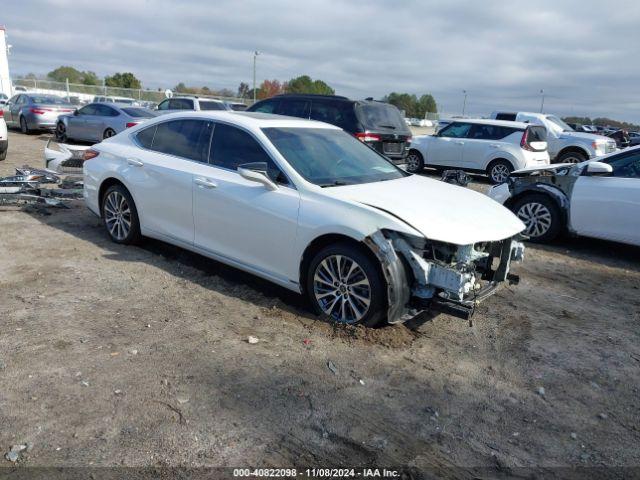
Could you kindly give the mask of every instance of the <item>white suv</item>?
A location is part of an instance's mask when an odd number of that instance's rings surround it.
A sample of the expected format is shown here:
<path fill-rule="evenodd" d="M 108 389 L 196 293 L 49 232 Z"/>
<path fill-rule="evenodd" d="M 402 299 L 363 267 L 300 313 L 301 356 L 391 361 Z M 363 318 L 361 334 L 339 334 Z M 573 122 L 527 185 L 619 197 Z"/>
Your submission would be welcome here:
<path fill-rule="evenodd" d="M 546 141 L 546 129 L 541 126 L 505 121 L 470 119 L 460 119 L 452 122 L 433 136 L 422 136 L 414 137 L 407 159 L 407 170 L 413 173 L 421 171 L 425 166 L 441 169 L 446 168 L 455 168 L 480 173 L 486 173 L 494 184 L 506 181 L 510 172 L 523 168 L 548 165 L 550 161 Z"/>
<path fill-rule="evenodd" d="M 173 97 L 162 101 L 158 106 L 156 110 L 160 113 L 165 113 L 174 112 L 182 110 L 201 111 L 217 111 L 232 110 L 232 108 L 222 101 L 217 99 L 209 98 L 200 98 L 196 96 L 183 96 L 179 97 Z"/>
<path fill-rule="evenodd" d="M 491 118 L 508 121 L 522 122 L 544 126 L 548 132 L 548 149 L 550 157 L 554 163 L 577 163 L 607 154 L 615 152 L 617 148 L 615 140 L 605 136 L 575 131 L 556 115 L 528 112 L 492 112 Z"/>
<path fill-rule="evenodd" d="M 8 145 L 8 135 L 6 123 L 3 116 L 3 112 L 0 108 L 0 161 L 5 159 L 7 155 Z"/>

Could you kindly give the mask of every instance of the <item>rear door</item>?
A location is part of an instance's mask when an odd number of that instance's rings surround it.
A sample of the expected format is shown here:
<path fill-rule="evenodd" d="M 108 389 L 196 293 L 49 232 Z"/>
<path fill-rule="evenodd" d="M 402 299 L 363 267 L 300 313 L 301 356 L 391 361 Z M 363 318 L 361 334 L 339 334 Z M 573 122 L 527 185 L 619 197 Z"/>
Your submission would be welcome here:
<path fill-rule="evenodd" d="M 570 201 L 570 224 L 572 229 L 582 235 L 640 245 L 640 151 L 636 150 L 631 152 L 621 154 L 606 160 L 613 168 L 612 174 L 608 176 L 589 176 L 583 175 L 578 178 L 574 186 Z"/>
<path fill-rule="evenodd" d="M 471 127 L 471 123 L 461 122 L 453 122 L 442 130 L 429 142 L 426 154 L 426 164 L 437 166 L 448 166 L 461 168 L 463 161 L 463 151 L 466 140 Z"/>
<path fill-rule="evenodd" d="M 104 138 L 104 134 L 107 128 L 109 128 L 109 121 L 115 117 L 119 116 L 119 112 L 113 108 L 106 105 L 95 105 L 95 110 L 93 115 L 87 115 L 84 120 L 85 122 L 85 139 L 91 141 L 100 141 Z"/>
<path fill-rule="evenodd" d="M 297 191 L 284 176 L 271 157 L 256 138 L 249 132 L 228 124 L 216 123 L 211 146 L 210 165 L 198 164 L 194 182 L 195 245 L 211 253 L 284 283 L 298 282 L 293 273 L 298 267 L 291 253 L 295 244 L 300 197 Z M 237 171 L 238 165 L 255 162 L 267 162 L 270 178 L 280 186 L 275 190 L 269 190 L 261 184 L 244 179 Z"/>
<path fill-rule="evenodd" d="M 79 109 L 76 115 L 69 116 L 67 122 L 67 136 L 70 138 L 81 140 L 87 139 L 88 133 L 86 120 L 96 114 L 96 104 L 89 104 Z"/>
<path fill-rule="evenodd" d="M 193 205 L 193 176 L 198 170 L 198 166 L 207 160 L 212 130 L 212 122 L 198 119 L 177 119 L 161 123 L 139 131 L 136 135 L 136 141 L 142 148 L 137 149 L 127 160 L 130 170 L 125 176 L 133 185 L 132 191 L 136 193 L 135 202 L 141 212 L 140 216 L 143 229 L 191 246 L 194 238 Z"/>
<path fill-rule="evenodd" d="M 303 98 L 282 98 L 279 103 L 278 109 L 275 112 L 276 114 L 308 119 L 310 112 L 310 101 Z"/>
<path fill-rule="evenodd" d="M 484 170 L 487 166 L 489 159 L 497 158 L 500 156 L 500 152 L 505 150 L 506 146 L 502 140 L 516 131 L 517 129 L 502 126 L 486 124 L 472 124 L 466 139 L 464 140 L 462 161 L 461 166 L 467 169 L 474 170 Z M 505 152 L 505 155 L 510 155 Z"/>

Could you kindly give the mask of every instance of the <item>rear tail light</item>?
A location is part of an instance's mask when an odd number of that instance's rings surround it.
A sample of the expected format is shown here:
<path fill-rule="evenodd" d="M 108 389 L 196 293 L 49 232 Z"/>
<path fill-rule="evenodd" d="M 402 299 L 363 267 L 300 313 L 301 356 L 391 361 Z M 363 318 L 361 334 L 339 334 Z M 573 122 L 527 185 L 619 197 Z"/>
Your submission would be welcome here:
<path fill-rule="evenodd" d="M 91 149 L 87 149 L 84 153 L 83 156 L 83 160 L 86 161 L 94 158 L 98 156 L 99 154 L 99 152 L 95 150 Z"/>
<path fill-rule="evenodd" d="M 37 115 L 41 115 L 45 113 L 46 111 L 50 111 L 49 109 L 35 108 L 30 108 L 30 112 L 33 113 Z"/>
<path fill-rule="evenodd" d="M 366 132 L 360 132 L 355 135 L 360 141 L 365 142 L 375 142 L 380 141 L 380 137 L 379 135 Z"/>
<path fill-rule="evenodd" d="M 4 113 L 2 109 L 0 109 L 0 117 L 1 119 L 4 115 Z"/>
<path fill-rule="evenodd" d="M 529 145 L 528 140 L 528 136 L 529 130 L 527 129 L 526 128 L 522 136 L 520 144 L 521 148 L 528 151 L 536 151 Z"/>
<path fill-rule="evenodd" d="M 126 128 L 134 127 L 134 126 L 138 125 L 139 122 L 127 122 L 126 124 Z"/>

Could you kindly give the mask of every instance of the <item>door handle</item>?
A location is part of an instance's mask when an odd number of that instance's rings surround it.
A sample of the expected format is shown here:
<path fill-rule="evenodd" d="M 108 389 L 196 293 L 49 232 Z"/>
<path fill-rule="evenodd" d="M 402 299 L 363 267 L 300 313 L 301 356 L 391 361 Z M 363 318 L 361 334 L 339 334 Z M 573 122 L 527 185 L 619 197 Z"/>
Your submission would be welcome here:
<path fill-rule="evenodd" d="M 133 158 L 127 158 L 127 163 L 132 166 L 141 167 L 145 164 L 141 161 L 137 159 Z"/>
<path fill-rule="evenodd" d="M 211 189 L 217 187 L 216 183 L 208 179 L 204 178 L 195 178 L 194 183 L 199 186 L 205 188 Z"/>
<path fill-rule="evenodd" d="M 455 143 L 458 145 L 464 145 L 464 142 L 462 141 L 456 141 Z"/>

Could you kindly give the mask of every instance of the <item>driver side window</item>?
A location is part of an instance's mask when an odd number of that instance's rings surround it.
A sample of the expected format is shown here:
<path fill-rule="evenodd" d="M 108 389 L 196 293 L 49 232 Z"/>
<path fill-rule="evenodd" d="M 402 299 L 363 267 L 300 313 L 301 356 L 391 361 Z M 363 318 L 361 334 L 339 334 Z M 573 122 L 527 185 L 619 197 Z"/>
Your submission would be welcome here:
<path fill-rule="evenodd" d="M 440 132 L 439 136 L 447 138 L 466 138 L 472 124 L 466 123 L 453 123 L 447 127 Z"/>
<path fill-rule="evenodd" d="M 620 178 L 640 178 L 640 152 L 634 152 L 634 153 L 618 157 L 618 158 L 609 160 L 607 163 L 611 165 L 613 169 L 612 176 Z"/>

